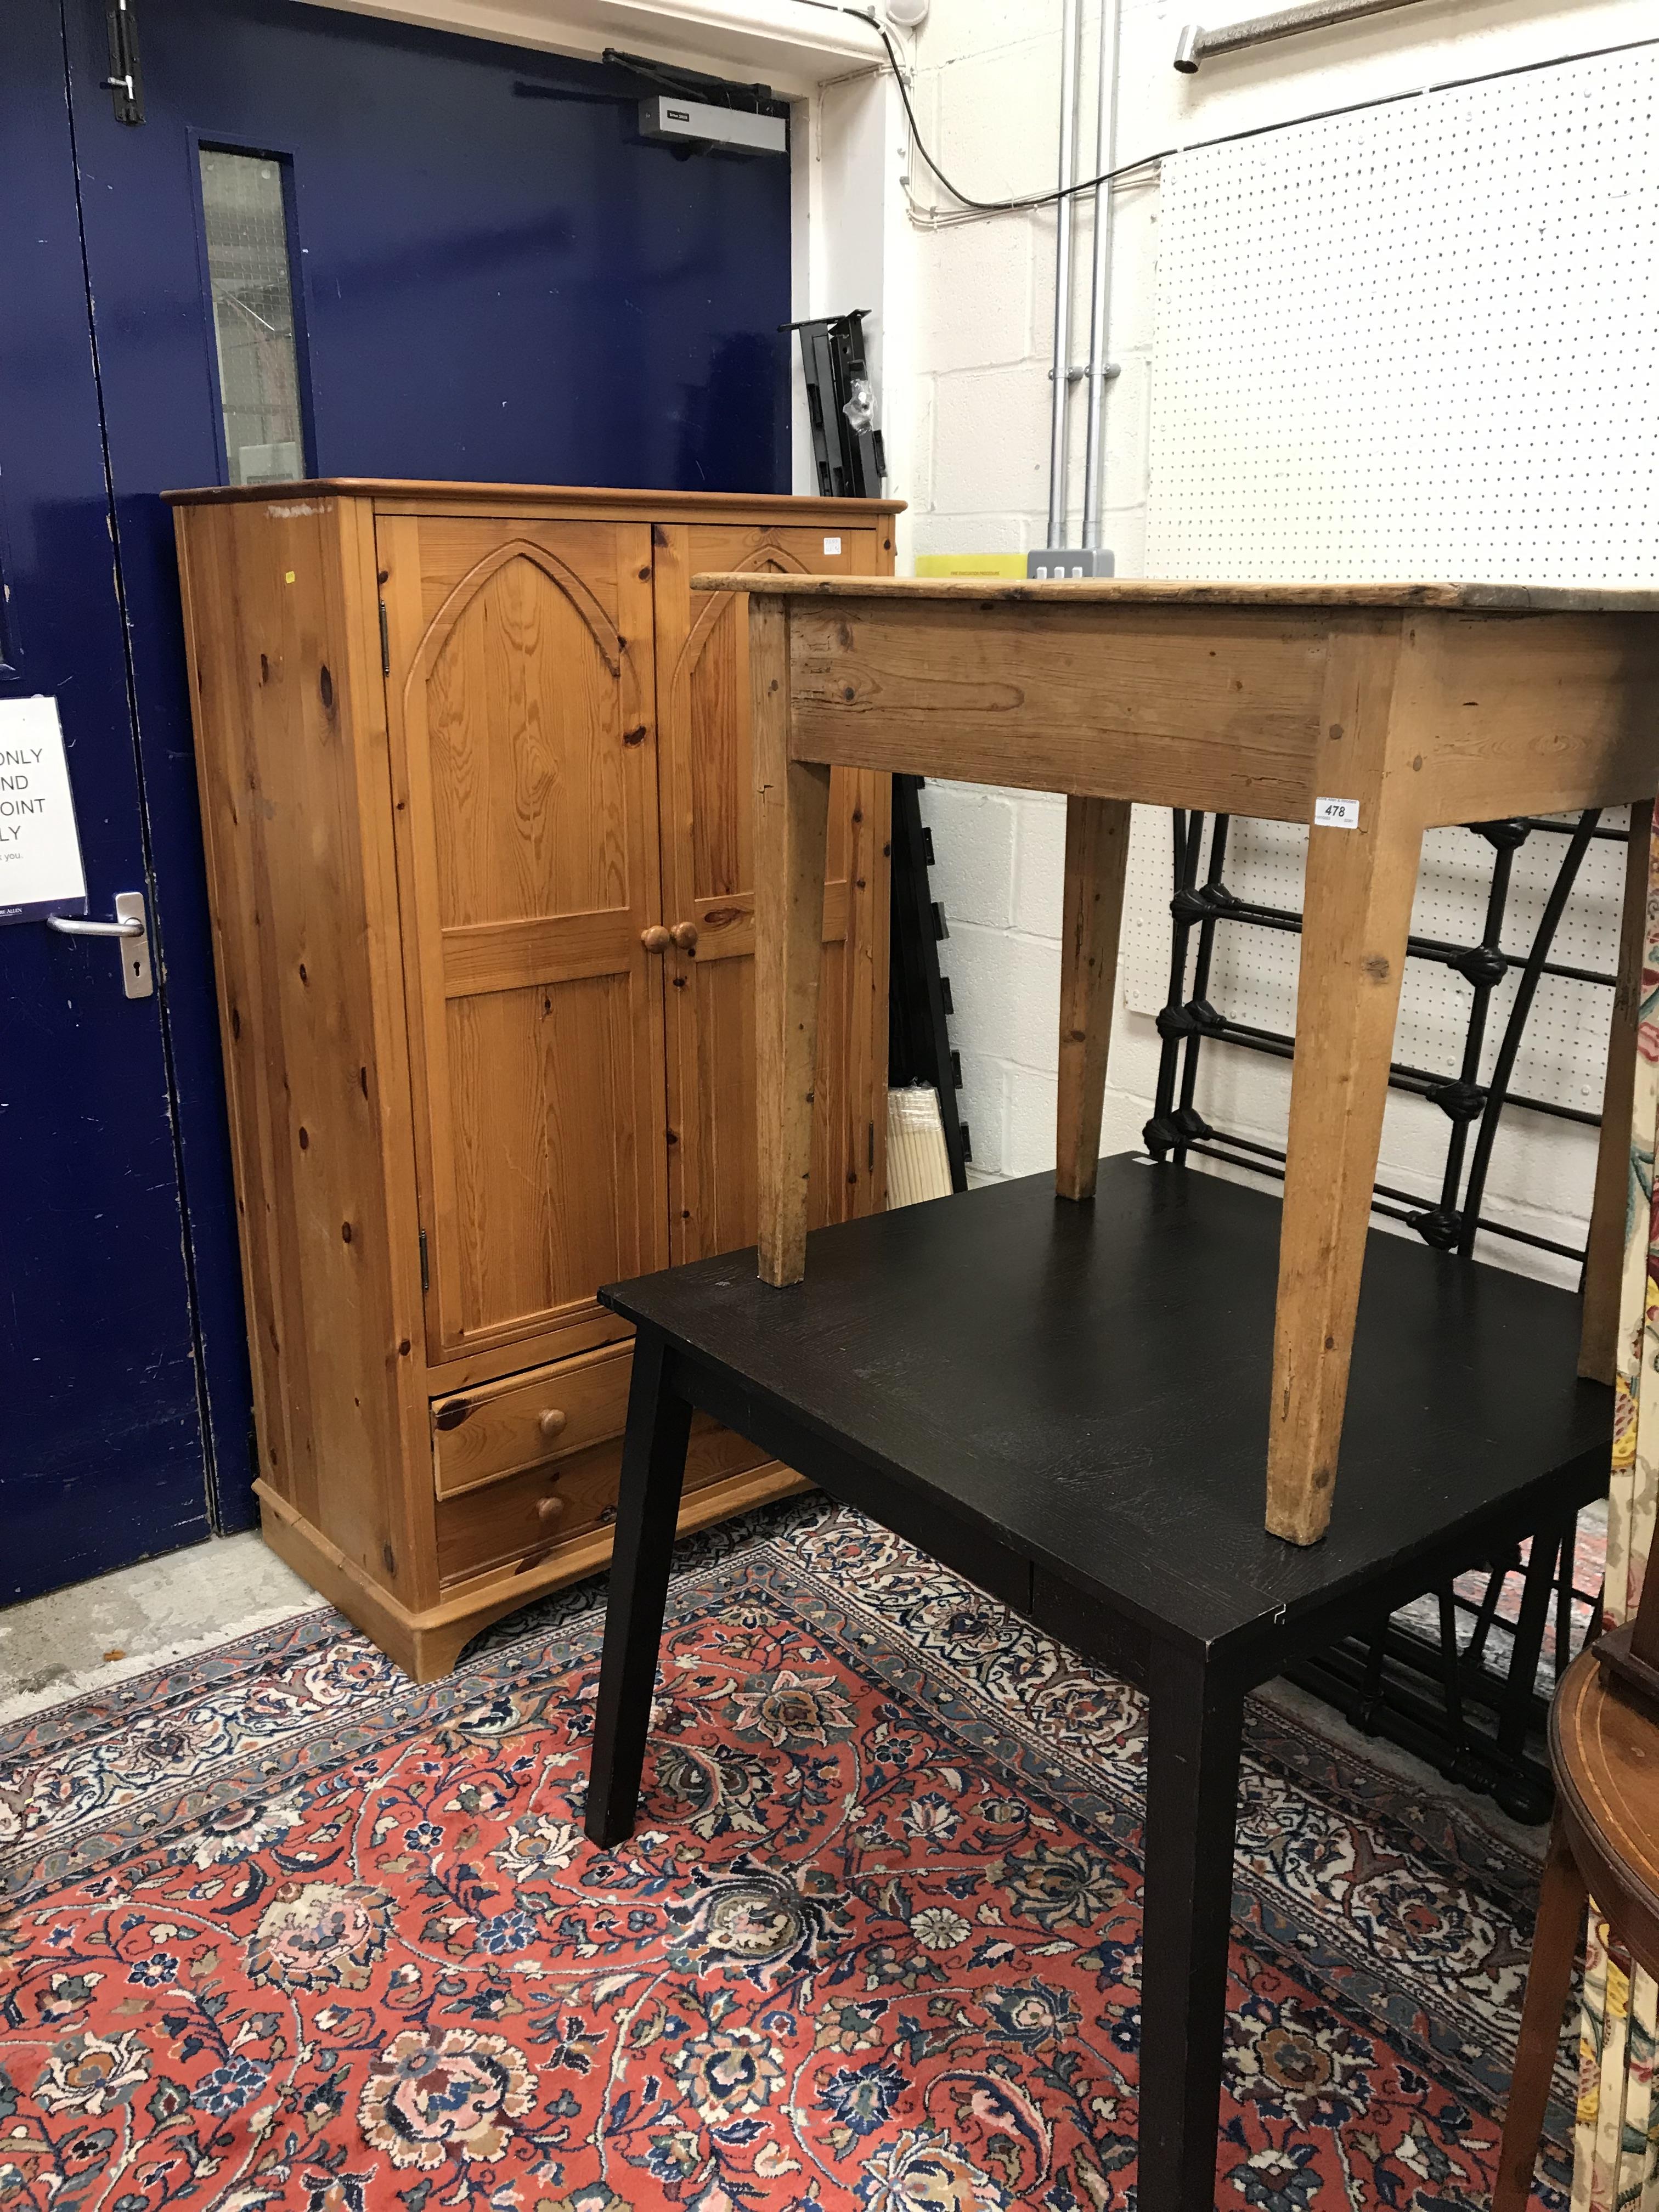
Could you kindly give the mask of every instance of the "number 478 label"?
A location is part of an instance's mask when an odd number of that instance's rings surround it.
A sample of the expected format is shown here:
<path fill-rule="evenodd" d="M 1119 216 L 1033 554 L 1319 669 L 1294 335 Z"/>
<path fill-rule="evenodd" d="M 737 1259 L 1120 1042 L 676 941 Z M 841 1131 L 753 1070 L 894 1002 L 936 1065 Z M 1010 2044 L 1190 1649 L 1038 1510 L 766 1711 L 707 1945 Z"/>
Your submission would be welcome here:
<path fill-rule="evenodd" d="M 1360 805 L 1358 799 L 1336 797 L 1317 797 L 1314 802 L 1313 825 L 1347 830 L 1355 829 L 1359 825 Z"/>

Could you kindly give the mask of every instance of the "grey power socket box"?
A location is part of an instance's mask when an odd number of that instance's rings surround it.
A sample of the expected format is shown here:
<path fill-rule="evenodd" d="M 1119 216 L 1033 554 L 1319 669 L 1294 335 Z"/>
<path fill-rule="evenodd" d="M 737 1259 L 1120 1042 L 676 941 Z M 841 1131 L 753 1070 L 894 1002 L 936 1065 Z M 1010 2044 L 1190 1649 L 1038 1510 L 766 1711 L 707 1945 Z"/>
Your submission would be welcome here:
<path fill-rule="evenodd" d="M 1115 574 L 1115 554 L 1109 549 L 1052 548 L 1027 552 L 1027 580 L 1062 580 L 1113 577 Z"/>

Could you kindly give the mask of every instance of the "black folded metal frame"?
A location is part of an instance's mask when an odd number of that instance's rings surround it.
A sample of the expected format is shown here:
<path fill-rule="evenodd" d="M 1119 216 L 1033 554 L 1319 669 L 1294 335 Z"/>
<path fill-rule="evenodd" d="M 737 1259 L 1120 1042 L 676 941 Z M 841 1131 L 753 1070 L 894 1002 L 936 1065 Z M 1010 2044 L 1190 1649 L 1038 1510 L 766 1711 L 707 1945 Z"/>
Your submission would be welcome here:
<path fill-rule="evenodd" d="M 1480 1565 L 1484 1584 L 1478 1597 L 1454 1583 L 1422 1594 L 1435 1603 L 1433 1635 L 1395 1615 L 1352 1635 L 1291 1670 L 1291 1679 L 1370 1733 L 1401 1744 L 1524 1821 L 1547 1819 L 1553 1793 L 1541 1739 L 1548 1704 L 1537 1686 L 1547 1641 L 1555 1679 L 1574 1655 L 1575 1608 L 1597 1619 L 1601 1591 L 1577 1589 L 1577 1516 L 1537 1529 L 1524 1547 Z M 1408 956 L 1458 973 L 1471 994 L 1458 1067 L 1449 1074 L 1393 1063 L 1390 1087 L 1425 1097 L 1447 1117 L 1447 1142 L 1438 1196 L 1431 1200 L 1381 1182 L 1375 1186 L 1374 1211 L 1408 1226 L 1434 1249 L 1471 1261 L 1481 1231 L 1583 1264 L 1584 1249 L 1490 1217 L 1482 1211 L 1498 1128 L 1508 1109 L 1597 1127 L 1598 1114 L 1516 1091 L 1510 1085 L 1540 981 L 1547 975 L 1612 991 L 1616 976 L 1552 959 L 1551 951 L 1591 843 L 1628 839 L 1590 809 L 1571 821 L 1524 816 L 1466 825 L 1489 850 L 1491 872 L 1480 940 L 1466 945 L 1413 935 Z M 1195 1103 L 1203 1047 L 1214 1042 L 1289 1060 L 1294 1036 L 1232 1019 L 1208 999 L 1218 930 L 1238 927 L 1299 934 L 1301 913 L 1238 896 L 1224 883 L 1231 818 L 1174 810 L 1170 994 L 1156 1020 L 1162 1041 L 1155 1109 L 1142 1133 L 1150 1157 L 1179 1165 L 1194 1155 L 1282 1181 L 1285 1149 L 1213 1125 Z M 1526 953 L 1503 950 L 1515 854 L 1534 835 L 1567 841 Z M 1482 1078 L 1496 994 L 1512 971 L 1519 978 L 1487 1075 Z M 1520 1577 L 1519 1605 L 1511 1621 L 1501 1608 L 1511 1576 Z"/>

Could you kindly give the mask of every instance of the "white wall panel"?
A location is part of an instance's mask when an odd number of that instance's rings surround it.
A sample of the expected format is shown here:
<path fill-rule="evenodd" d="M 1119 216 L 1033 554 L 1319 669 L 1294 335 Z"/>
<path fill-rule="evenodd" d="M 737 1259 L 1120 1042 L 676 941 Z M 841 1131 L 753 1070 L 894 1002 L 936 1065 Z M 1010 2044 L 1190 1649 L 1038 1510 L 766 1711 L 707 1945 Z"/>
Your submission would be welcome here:
<path fill-rule="evenodd" d="M 1650 49 L 1574 62 L 1267 133 L 1172 160 L 1163 173 L 1147 514 L 1149 574 L 1208 578 L 1423 578 L 1650 585 L 1659 583 L 1654 394 L 1659 374 L 1659 54 Z M 1590 1112 L 1598 1109 L 1611 994 L 1575 981 L 1544 980 L 1513 1082 L 1517 1092 Z M 1506 1218 L 1581 1216 L 1588 1197 L 1588 1146 L 1581 1133 L 1513 1115 L 1499 1150 L 1492 1201 Z M 1298 940 L 1252 927 L 1221 929 L 1209 998 L 1237 1019 L 1280 1031 L 1293 1029 Z M 1167 988 L 1170 834 L 1166 817 L 1138 820 L 1124 979 L 1128 1006 L 1153 1012 Z M 1413 926 L 1417 934 L 1463 944 L 1478 939 L 1491 871 L 1490 849 L 1465 830 L 1443 830 L 1427 839 Z M 1407 969 L 1395 1058 L 1439 1074 L 1457 1070 L 1469 988 L 1453 971 L 1418 961 Z M 1559 962 L 1609 973 L 1614 963 L 1623 848 L 1594 844 L 1554 948 Z M 1225 878 L 1236 893 L 1266 904 L 1299 908 L 1305 832 L 1286 824 L 1238 823 Z M 1281 1134 L 1285 1078 L 1263 1069 L 1243 1096 L 1233 1054 L 1219 1054 L 1199 1103 L 1259 1134 Z M 1384 1179 L 1424 1188 L 1435 1171 L 1447 1126 L 1432 1110 L 1395 1100 L 1384 1139 Z M 1524 954 L 1565 841 L 1537 832 L 1516 856 L 1504 949 Z M 1516 982 L 1495 994 L 1481 1073 L 1489 1072 Z"/>
<path fill-rule="evenodd" d="M 1659 583 L 1652 405 L 1659 362 L 1659 55 L 1649 48 L 1413 98 L 1177 157 L 1164 171 L 1150 477 L 1149 560 L 1155 574 L 1263 579 L 1420 577 L 1640 586 Z"/>

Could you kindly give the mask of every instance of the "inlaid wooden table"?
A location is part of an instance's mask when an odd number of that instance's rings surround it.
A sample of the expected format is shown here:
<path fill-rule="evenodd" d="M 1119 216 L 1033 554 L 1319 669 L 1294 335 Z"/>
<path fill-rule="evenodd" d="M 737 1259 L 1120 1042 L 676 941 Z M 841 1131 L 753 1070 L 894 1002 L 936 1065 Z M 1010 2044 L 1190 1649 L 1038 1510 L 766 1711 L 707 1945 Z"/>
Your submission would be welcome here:
<path fill-rule="evenodd" d="M 1060 1202 L 1046 1174 L 814 1232 L 805 1279 L 782 1293 L 757 1279 L 752 1251 L 698 1262 L 600 1292 L 637 1333 L 586 1823 L 595 1843 L 616 1846 L 635 1826 L 690 1416 L 702 1408 L 1150 1694 L 1139 2052 L 1139 2212 L 1212 2212 L 1242 1717 L 1248 1690 L 1339 1635 L 1376 1626 L 1393 1607 L 1534 1531 L 1551 1537 L 1607 1483 L 1611 1393 L 1573 1375 L 1578 1304 L 1571 1293 L 1378 1231 L 1372 1235 L 1354 1364 L 1347 1473 L 1323 1544 L 1294 1548 L 1263 1531 L 1260 1506 L 1279 1208 L 1275 1198 L 1195 1171 L 1121 1158 L 1102 1162 L 1095 1206 Z M 673 1829 L 686 1809 L 653 1794 L 652 1824 Z"/>
<path fill-rule="evenodd" d="M 694 589 L 749 592 L 756 792 L 760 1275 L 779 1287 L 803 1275 L 829 771 L 836 764 L 1065 793 L 1067 801 L 1056 1189 L 1073 1201 L 1094 1194 L 1131 801 L 1310 825 L 1267 1455 L 1267 1528 L 1297 1545 L 1319 1540 L 1331 1515 L 1370 1205 L 1422 836 L 1427 827 L 1649 799 L 1659 788 L 1659 594 L 1439 584 L 1308 586 L 877 580 L 749 574 L 696 576 Z"/>

